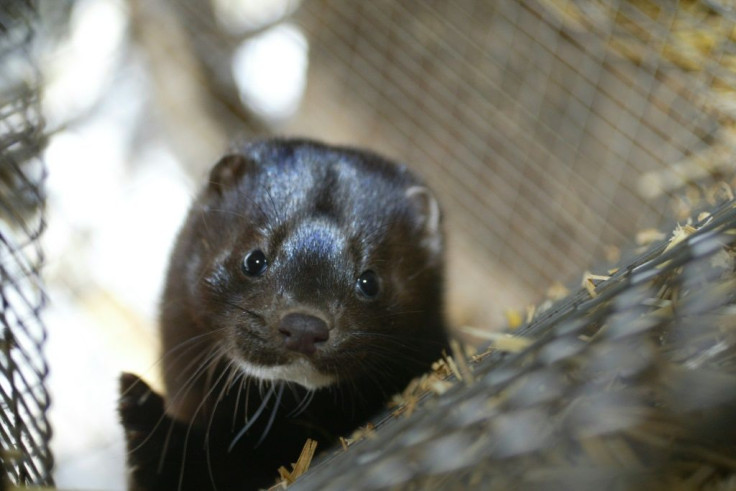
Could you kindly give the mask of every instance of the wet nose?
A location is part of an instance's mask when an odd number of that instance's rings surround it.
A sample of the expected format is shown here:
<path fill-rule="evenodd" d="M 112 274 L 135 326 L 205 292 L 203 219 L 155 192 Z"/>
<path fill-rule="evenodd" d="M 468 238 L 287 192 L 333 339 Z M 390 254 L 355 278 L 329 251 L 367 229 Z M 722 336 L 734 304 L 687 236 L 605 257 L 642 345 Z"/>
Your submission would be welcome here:
<path fill-rule="evenodd" d="M 329 331 L 326 323 L 321 319 L 315 316 L 293 313 L 285 316 L 280 320 L 278 328 L 283 337 L 284 345 L 287 349 L 308 355 L 312 355 L 317 351 L 318 343 L 329 340 Z"/>

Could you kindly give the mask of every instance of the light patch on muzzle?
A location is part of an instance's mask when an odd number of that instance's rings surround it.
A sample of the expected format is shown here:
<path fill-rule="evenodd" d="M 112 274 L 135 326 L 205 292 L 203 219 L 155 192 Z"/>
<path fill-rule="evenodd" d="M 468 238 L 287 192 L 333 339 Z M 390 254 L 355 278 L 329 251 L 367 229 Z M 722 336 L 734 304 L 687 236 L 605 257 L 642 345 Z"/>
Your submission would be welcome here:
<path fill-rule="evenodd" d="M 286 365 L 268 366 L 257 365 L 241 359 L 235 360 L 241 370 L 248 375 L 261 380 L 274 381 L 284 381 L 297 383 L 310 390 L 313 390 L 329 386 L 336 382 L 336 377 L 331 375 L 327 375 L 320 372 L 306 359 L 302 358 L 298 358 Z"/>

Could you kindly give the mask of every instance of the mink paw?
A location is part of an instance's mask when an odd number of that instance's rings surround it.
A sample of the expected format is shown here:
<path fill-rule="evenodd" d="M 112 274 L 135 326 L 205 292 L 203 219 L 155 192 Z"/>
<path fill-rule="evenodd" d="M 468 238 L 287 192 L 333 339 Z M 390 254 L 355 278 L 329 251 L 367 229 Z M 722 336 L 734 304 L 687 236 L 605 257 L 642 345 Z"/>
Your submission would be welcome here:
<path fill-rule="evenodd" d="M 164 416 L 164 402 L 162 397 L 156 393 L 139 377 L 130 373 L 123 373 L 120 378 L 120 396 L 118 409 L 125 432 L 136 431 L 149 431 L 154 427 L 159 424 Z"/>

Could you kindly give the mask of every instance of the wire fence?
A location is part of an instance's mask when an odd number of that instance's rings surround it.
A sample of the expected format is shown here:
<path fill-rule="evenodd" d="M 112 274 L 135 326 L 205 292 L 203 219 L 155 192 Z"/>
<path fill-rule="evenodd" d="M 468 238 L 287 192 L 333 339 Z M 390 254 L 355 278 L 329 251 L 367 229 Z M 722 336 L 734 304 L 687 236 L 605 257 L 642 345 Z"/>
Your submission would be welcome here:
<path fill-rule="evenodd" d="M 515 286 L 529 298 L 538 297 L 555 281 L 567 282 L 610 252 L 610 247 L 628 243 L 637 231 L 687 217 L 669 198 L 711 178 L 733 174 L 734 71 L 733 12 L 712 2 L 617 1 L 611 2 L 546 1 L 353 3 L 307 2 L 297 16 L 305 25 L 313 47 L 315 71 L 326 70 L 340 86 L 331 109 L 356 112 L 363 117 L 358 128 L 361 138 L 418 167 L 444 199 L 450 236 L 461 243 L 457 256 L 469 255 L 470 266 L 450 255 L 450 262 L 464 272 L 481 269 L 486 277 L 503 279 L 485 282 L 488 292 Z M 327 126 L 332 110 L 310 119 L 322 108 L 323 96 L 305 119 L 305 125 Z"/>
<path fill-rule="evenodd" d="M 361 489 L 588 489 L 596 487 L 628 489 L 716 489 L 732 486 L 735 468 L 733 439 L 736 375 L 734 315 L 734 243 L 736 236 L 736 202 L 731 200 L 687 229 L 680 229 L 667 241 L 661 241 L 632 262 L 624 264 L 608 278 L 599 278 L 539 315 L 514 338 L 498 337 L 489 349 L 472 357 L 471 370 L 449 369 L 451 362 L 406 391 L 390 414 L 349 451 L 335 454 L 297 482 L 296 489 L 342 489 L 357 486 Z"/>
<path fill-rule="evenodd" d="M 45 386 L 48 367 L 43 355 L 43 346 L 46 335 L 41 315 L 46 299 L 40 273 L 43 257 L 38 238 L 44 228 L 44 196 L 43 185 L 46 173 L 40 154 L 44 140 L 42 119 L 39 106 L 40 78 L 32 54 L 33 37 L 37 16 L 33 2 L 11 1 L 0 5 L 0 105 L 0 258 L 0 300 L 1 304 L 0 363 L 0 459 L 2 463 L 2 479 L 17 485 L 42 485 L 51 483 L 52 456 L 49 449 L 51 431 L 45 414 L 50 402 Z"/>

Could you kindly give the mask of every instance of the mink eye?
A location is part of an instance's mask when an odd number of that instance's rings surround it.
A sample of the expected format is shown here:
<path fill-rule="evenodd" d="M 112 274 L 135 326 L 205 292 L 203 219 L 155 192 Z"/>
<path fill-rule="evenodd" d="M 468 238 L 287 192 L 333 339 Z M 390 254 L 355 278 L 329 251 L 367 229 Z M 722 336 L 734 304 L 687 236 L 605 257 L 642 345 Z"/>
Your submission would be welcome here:
<path fill-rule="evenodd" d="M 380 288 L 379 280 L 377 274 L 371 270 L 367 270 L 358 277 L 356 284 L 356 288 L 360 293 L 360 294 L 369 299 L 373 299 L 378 295 Z"/>
<path fill-rule="evenodd" d="M 245 257 L 242 264 L 242 269 L 245 274 L 251 276 L 260 276 L 268 269 L 268 262 L 264 253 L 261 250 L 257 249 L 248 253 Z"/>

